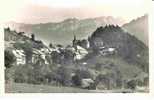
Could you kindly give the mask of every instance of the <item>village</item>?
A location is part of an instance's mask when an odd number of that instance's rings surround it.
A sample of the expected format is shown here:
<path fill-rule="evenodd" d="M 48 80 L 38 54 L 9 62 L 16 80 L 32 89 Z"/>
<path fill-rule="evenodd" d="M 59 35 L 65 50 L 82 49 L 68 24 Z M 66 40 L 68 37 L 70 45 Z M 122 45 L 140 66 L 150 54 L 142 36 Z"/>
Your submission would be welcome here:
<path fill-rule="evenodd" d="M 16 57 L 16 64 L 18 65 L 22 64 L 26 64 L 26 62 L 37 63 L 35 62 L 39 59 L 40 61 L 41 59 L 44 60 L 44 64 L 48 64 L 52 62 L 51 61 L 47 61 L 46 56 L 50 55 L 52 52 L 61 53 L 65 51 L 63 50 L 67 50 L 72 52 L 72 61 L 79 60 L 83 59 L 88 53 L 90 51 L 89 47 L 90 45 L 88 40 L 84 40 L 80 42 L 80 40 L 77 40 L 75 35 L 72 44 L 72 46 L 68 45 L 66 48 L 61 45 L 54 45 L 56 46 L 49 45 L 50 47 L 45 46 L 41 41 L 35 40 L 35 38 L 34 34 L 32 34 L 30 39 L 28 36 L 24 35 L 24 32 L 21 32 L 17 33 L 16 31 L 12 31 L 8 28 L 4 30 L 7 37 L 5 37 L 5 40 L 8 42 L 5 42 L 6 47 L 7 49 L 7 44 L 11 44 L 13 47 L 13 45 L 15 42 L 19 42 L 24 43 L 26 41 L 31 42 L 33 46 L 33 50 L 31 61 L 27 61 L 25 53 L 23 49 L 19 49 L 17 48 L 12 51 L 13 53 Z M 116 52 L 115 48 L 105 48 L 102 41 L 98 38 L 95 43 L 96 46 L 99 47 L 100 51 L 99 51 L 101 55 L 107 55 L 112 54 Z M 37 46 L 41 45 L 42 46 L 38 51 Z M 60 57 L 63 58 L 65 57 Z M 40 60 L 39 58 L 40 56 Z"/>
<path fill-rule="evenodd" d="M 134 90 L 138 87 L 140 87 L 136 85 L 139 84 L 142 86 L 147 82 L 148 75 L 144 74 L 143 78 L 139 80 L 139 75 L 133 76 L 135 78 L 128 80 L 123 80 L 123 76 L 122 76 L 120 71 L 115 67 L 114 63 L 108 61 L 108 57 L 116 55 L 118 51 L 116 47 L 110 47 L 104 44 L 103 40 L 100 38 L 95 38 L 93 45 L 96 49 L 91 48 L 91 44 L 89 39 L 78 40 L 76 36 L 72 37 L 72 44 L 64 47 L 63 45 L 59 44 L 52 44 L 52 43 L 47 46 L 41 41 L 36 39 L 34 34 L 31 34 L 31 36 L 26 36 L 26 33 L 22 32 L 18 32 L 11 30 L 9 27 L 4 29 L 5 37 L 5 49 L 6 51 L 10 51 L 15 57 L 15 61 L 10 65 L 19 67 L 31 65 L 33 69 L 38 68 L 39 72 L 42 76 L 35 80 L 38 82 L 30 82 L 21 77 L 21 80 L 15 79 L 14 80 L 15 82 L 20 83 L 29 83 L 27 82 L 34 84 L 53 84 L 57 86 L 69 86 L 78 87 L 83 89 L 96 90 L 101 90 L 124 89 L 129 89 Z M 98 58 L 105 59 L 103 63 L 96 63 L 94 67 L 89 67 L 91 64 L 89 58 L 94 56 L 98 55 Z M 45 72 L 39 71 L 43 69 L 48 70 Z"/>

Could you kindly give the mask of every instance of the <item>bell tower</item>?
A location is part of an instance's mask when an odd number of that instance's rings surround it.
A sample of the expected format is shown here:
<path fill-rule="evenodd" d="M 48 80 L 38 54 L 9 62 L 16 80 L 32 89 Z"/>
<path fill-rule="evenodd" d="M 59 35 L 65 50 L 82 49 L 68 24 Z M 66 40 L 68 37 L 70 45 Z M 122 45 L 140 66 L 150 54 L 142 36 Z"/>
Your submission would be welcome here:
<path fill-rule="evenodd" d="M 73 45 L 74 48 L 76 45 L 76 40 L 77 42 L 76 37 L 74 34 Z"/>

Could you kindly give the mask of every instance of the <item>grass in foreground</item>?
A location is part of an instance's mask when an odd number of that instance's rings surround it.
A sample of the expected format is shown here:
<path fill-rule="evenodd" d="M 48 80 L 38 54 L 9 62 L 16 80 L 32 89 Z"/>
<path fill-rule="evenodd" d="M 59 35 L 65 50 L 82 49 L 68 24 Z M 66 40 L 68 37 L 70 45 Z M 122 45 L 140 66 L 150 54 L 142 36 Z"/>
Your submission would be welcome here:
<path fill-rule="evenodd" d="M 36 85 L 21 83 L 12 83 L 10 84 L 6 84 L 5 87 L 5 92 L 8 93 L 86 93 L 91 91 L 83 89 L 82 89 L 71 87 L 59 87 L 55 86 L 43 85 Z"/>
<path fill-rule="evenodd" d="M 147 93 L 150 91 L 146 90 L 143 91 L 139 90 L 135 90 L 135 91 L 128 89 L 110 90 L 89 90 L 77 88 L 71 87 L 59 87 L 55 86 L 43 85 L 35 85 L 23 83 L 12 83 L 10 84 L 6 84 L 5 87 L 5 92 L 8 93 L 137 93 L 135 92 L 140 93 Z"/>

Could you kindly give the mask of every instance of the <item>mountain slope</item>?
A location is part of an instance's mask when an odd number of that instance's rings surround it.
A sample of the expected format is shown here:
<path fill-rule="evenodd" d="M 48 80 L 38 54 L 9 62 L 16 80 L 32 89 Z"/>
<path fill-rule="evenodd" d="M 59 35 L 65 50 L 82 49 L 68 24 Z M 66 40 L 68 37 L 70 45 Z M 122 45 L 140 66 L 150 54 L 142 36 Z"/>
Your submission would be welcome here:
<path fill-rule="evenodd" d="M 91 18 L 79 20 L 80 19 L 73 18 L 67 19 L 61 22 L 53 23 L 34 24 L 30 24 L 16 23 L 7 23 L 6 26 L 10 26 L 11 28 L 16 30 L 19 31 L 23 31 L 27 33 L 34 33 L 38 39 L 40 39 L 46 42 L 47 44 L 51 42 L 54 43 L 64 44 L 68 44 L 71 43 L 72 39 L 73 39 L 73 35 L 76 35 L 78 39 L 87 38 L 87 36 L 91 35 L 91 34 L 97 27 L 101 26 L 105 26 L 107 24 L 121 25 L 125 23 L 124 22 L 122 19 L 115 18 L 108 16 L 110 17 L 103 17 Z"/>
<path fill-rule="evenodd" d="M 148 15 L 145 15 L 141 17 L 136 19 L 137 20 L 133 20 L 129 23 L 123 25 L 123 29 L 124 29 L 136 37 L 147 45 L 148 45 L 148 39 L 149 41 L 148 36 Z"/>
<path fill-rule="evenodd" d="M 111 47 L 116 49 L 117 51 L 117 56 L 119 56 L 123 59 L 129 63 L 134 64 L 136 64 L 140 66 L 141 67 L 148 68 L 148 47 L 142 42 L 135 37 L 131 35 L 130 34 L 125 32 L 123 29 L 118 26 L 108 25 L 110 26 L 102 27 L 98 28 L 89 38 L 90 43 L 90 47 L 94 50 L 97 51 L 96 49 L 98 48 L 99 49 L 97 45 L 95 44 L 98 44 L 98 39 L 99 41 L 99 45 L 102 40 L 102 44 L 106 47 Z M 148 70 L 147 68 L 146 70 Z"/>

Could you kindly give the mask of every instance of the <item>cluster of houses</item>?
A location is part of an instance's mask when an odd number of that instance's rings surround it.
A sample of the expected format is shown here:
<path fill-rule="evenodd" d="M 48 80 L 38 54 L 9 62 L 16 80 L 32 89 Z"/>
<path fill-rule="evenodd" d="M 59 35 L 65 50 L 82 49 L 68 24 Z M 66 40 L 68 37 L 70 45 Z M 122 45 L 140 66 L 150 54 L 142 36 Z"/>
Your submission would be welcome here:
<path fill-rule="evenodd" d="M 5 30 L 4 28 L 5 36 L 5 48 L 9 47 L 10 49 L 10 45 L 12 45 L 16 43 L 17 42 L 24 43 L 25 41 L 29 41 L 32 45 L 32 56 L 31 61 L 28 62 L 33 63 L 37 63 L 39 60 L 40 66 L 42 63 L 47 64 L 51 64 L 52 60 L 51 62 L 51 57 L 48 56 L 52 55 L 52 53 L 56 52 L 58 55 L 62 55 L 62 56 L 61 57 L 61 59 L 64 55 L 61 54 L 64 52 L 62 51 L 69 51 L 73 52 L 74 56 L 73 54 L 73 61 L 74 59 L 78 60 L 82 59 L 86 54 L 88 54 L 87 50 L 82 47 L 77 45 L 76 43 L 75 45 L 76 40 L 74 40 L 73 45 L 74 46 L 66 47 L 67 48 L 57 46 L 57 45 L 52 47 L 48 47 L 46 46 L 41 42 L 37 40 L 35 40 L 35 37 L 32 33 L 31 38 L 30 38 L 23 33 L 25 32 L 19 32 L 19 33 L 15 31 L 10 30 L 10 28 L 6 28 Z M 22 49 L 17 48 L 13 48 L 13 45 L 12 47 L 12 53 L 15 55 L 16 59 L 16 64 L 18 65 L 22 64 L 26 64 L 26 54 L 24 50 Z M 40 46 L 40 48 L 37 47 Z"/>
<path fill-rule="evenodd" d="M 58 46 L 48 47 L 44 45 L 41 41 L 35 40 L 35 38 L 34 34 L 32 34 L 30 39 L 28 36 L 26 36 L 24 32 L 18 32 L 10 30 L 10 28 L 6 28 L 4 29 L 5 35 L 5 44 L 9 43 L 7 42 L 16 43 L 16 41 L 22 42 L 29 41 L 32 43 L 33 47 L 32 52 L 33 50 L 32 58 L 30 62 L 32 63 L 36 63 L 38 60 L 43 63 L 46 64 L 50 64 L 52 61 L 49 60 L 48 61 L 46 56 L 48 56 L 52 54 L 52 52 L 56 52 L 59 56 L 60 54 L 62 59 L 63 57 L 64 59 L 64 55 L 61 55 L 63 51 L 67 51 L 65 50 L 72 52 L 74 61 L 83 59 L 89 52 L 90 50 L 90 44 L 88 40 L 77 40 L 75 35 L 74 38 L 72 42 L 72 46 L 69 46 L 65 48 L 63 47 Z M 101 39 L 96 39 L 95 44 L 95 46 L 99 47 L 99 52 L 102 56 L 115 53 L 115 48 L 108 48 L 104 47 L 103 42 Z M 18 49 L 14 48 L 12 51 L 13 53 L 16 57 L 16 63 L 17 65 L 21 64 L 25 64 L 26 62 L 26 56 L 24 50 L 20 49 Z M 37 49 L 39 48 L 36 46 L 40 46 L 41 44 L 41 48 Z M 53 57 L 49 57 L 47 58 L 51 58 Z"/>
<path fill-rule="evenodd" d="M 35 63 L 39 61 L 41 63 L 48 64 L 48 63 L 45 57 L 46 55 L 49 51 L 47 48 L 46 49 L 44 45 L 43 47 L 43 43 L 39 41 L 35 40 L 35 38 L 33 34 L 30 39 L 28 36 L 26 36 L 24 32 L 19 32 L 19 33 L 15 31 L 10 30 L 10 28 L 6 28 L 5 30 L 4 28 L 5 36 L 4 34 L 5 40 L 5 49 L 9 48 L 10 50 L 11 48 L 12 52 L 16 58 L 16 60 L 15 64 L 18 65 L 23 65 L 27 63 L 27 62 L 31 63 Z M 27 41 L 32 44 L 32 56 L 31 61 L 27 61 L 26 56 L 26 52 L 21 48 L 17 48 L 13 46 L 14 44 L 18 42 L 19 43 L 24 45 L 25 41 L 26 43 Z M 37 49 L 37 46 L 41 45 L 42 45 L 41 49 Z"/>

